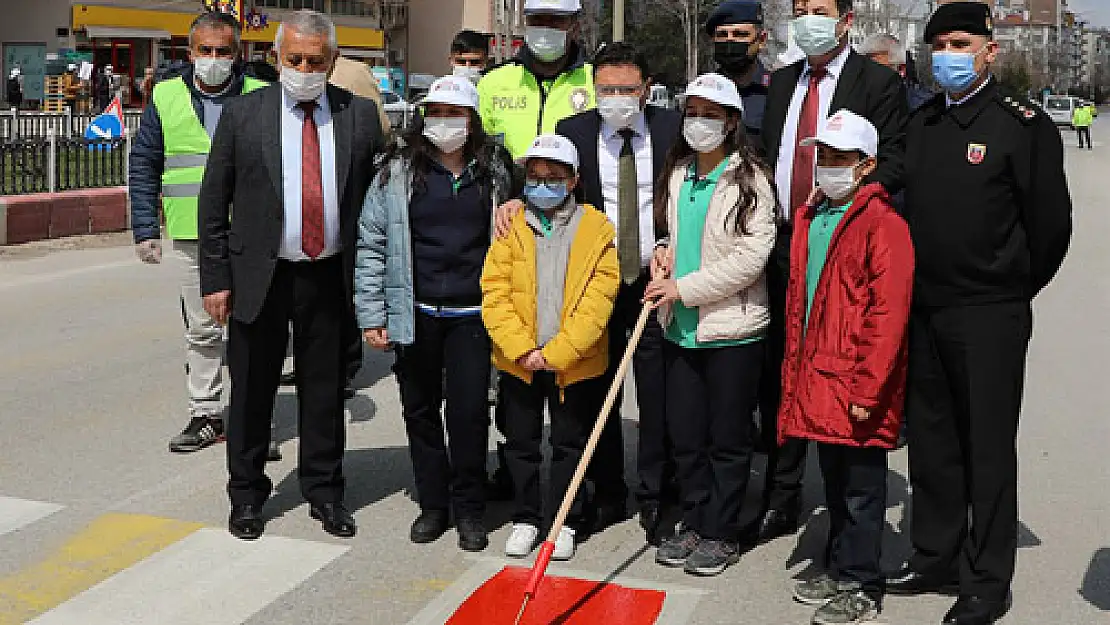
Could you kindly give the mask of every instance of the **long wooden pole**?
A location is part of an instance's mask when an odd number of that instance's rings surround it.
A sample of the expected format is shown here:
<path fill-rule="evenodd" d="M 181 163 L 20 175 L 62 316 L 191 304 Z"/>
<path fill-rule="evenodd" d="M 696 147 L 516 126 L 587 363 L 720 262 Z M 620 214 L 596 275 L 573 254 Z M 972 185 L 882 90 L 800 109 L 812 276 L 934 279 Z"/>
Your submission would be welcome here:
<path fill-rule="evenodd" d="M 636 348 L 641 338 L 652 309 L 652 303 L 645 303 L 638 318 L 609 390 L 570 483 L 564 496 L 546 540 L 542 545 L 532 568 L 522 605 L 515 622 L 518 625 L 523 617 L 529 602 L 535 595 L 549 565 L 555 546 L 555 542 L 565 522 L 584 477 L 612 408 L 615 403 L 626 376 Z"/>

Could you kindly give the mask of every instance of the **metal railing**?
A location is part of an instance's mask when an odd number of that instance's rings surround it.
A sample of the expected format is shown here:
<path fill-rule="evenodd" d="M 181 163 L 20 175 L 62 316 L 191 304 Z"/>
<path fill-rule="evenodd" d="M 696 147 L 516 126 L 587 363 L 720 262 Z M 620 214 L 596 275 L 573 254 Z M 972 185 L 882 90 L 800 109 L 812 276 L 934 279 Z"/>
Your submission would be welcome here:
<path fill-rule="evenodd" d="M 23 138 L 0 142 L 0 195 L 9 195 L 60 191 L 87 188 L 122 186 L 127 184 L 128 155 L 130 148 L 130 135 L 114 139 L 88 140 L 83 138 L 49 135 L 44 138 Z"/>
<path fill-rule="evenodd" d="M 5 142 L 16 139 L 31 138 L 45 138 L 52 132 L 61 138 L 82 138 L 87 127 L 98 114 L 84 113 L 72 113 L 68 109 L 64 113 L 54 113 L 19 111 L 12 109 L 0 111 L 0 141 Z M 124 125 L 132 137 L 138 129 L 142 111 L 124 111 Z"/>

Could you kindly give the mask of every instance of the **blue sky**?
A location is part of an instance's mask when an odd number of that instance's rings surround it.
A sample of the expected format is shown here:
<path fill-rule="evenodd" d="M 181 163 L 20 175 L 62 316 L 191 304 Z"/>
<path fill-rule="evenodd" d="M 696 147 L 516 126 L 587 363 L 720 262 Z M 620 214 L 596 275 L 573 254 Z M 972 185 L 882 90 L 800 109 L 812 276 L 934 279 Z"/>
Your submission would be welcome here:
<path fill-rule="evenodd" d="M 1110 3 L 1106 0 L 1069 0 L 1068 4 L 1071 9 L 1096 26 L 1110 27 Z"/>

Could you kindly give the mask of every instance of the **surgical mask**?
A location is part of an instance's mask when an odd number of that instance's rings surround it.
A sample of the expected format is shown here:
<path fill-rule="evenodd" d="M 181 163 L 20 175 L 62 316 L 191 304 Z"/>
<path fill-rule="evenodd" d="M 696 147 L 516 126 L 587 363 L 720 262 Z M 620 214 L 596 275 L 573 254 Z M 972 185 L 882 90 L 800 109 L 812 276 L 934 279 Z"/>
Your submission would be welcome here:
<path fill-rule="evenodd" d="M 528 26 L 525 33 L 525 42 L 532 54 L 541 62 L 552 62 L 558 60 L 565 54 L 567 46 L 567 32 L 562 30 L 544 27 Z"/>
<path fill-rule="evenodd" d="M 289 97 L 297 102 L 303 102 L 316 100 L 324 93 L 327 82 L 327 74 L 323 72 L 315 72 L 307 73 L 282 65 L 279 77 L 280 83 Z"/>
<path fill-rule="evenodd" d="M 225 83 L 231 75 L 234 59 L 203 57 L 195 58 L 194 65 L 195 76 L 205 85 L 211 87 L 217 87 Z"/>
<path fill-rule="evenodd" d="M 714 59 L 721 69 L 728 74 L 737 75 L 745 73 L 755 63 L 755 57 L 751 54 L 755 45 L 749 42 L 721 41 L 714 43 Z"/>
<path fill-rule="evenodd" d="M 815 181 L 828 198 L 838 200 L 847 199 L 856 189 L 858 182 L 855 177 L 855 172 L 859 164 L 855 166 L 843 167 L 828 167 L 816 166 Z"/>
<path fill-rule="evenodd" d="M 793 20 L 792 25 L 795 43 L 808 57 L 818 57 L 826 54 L 833 50 L 840 43 L 840 37 L 836 30 L 840 20 L 834 17 L 815 15 L 803 15 Z"/>
<path fill-rule="evenodd" d="M 605 96 L 597 98 L 597 106 L 600 116 L 610 125 L 618 129 L 626 129 L 631 127 L 636 117 L 640 112 L 640 98 L 636 96 Z"/>
<path fill-rule="evenodd" d="M 974 67 L 975 59 L 986 47 L 977 53 L 951 52 L 933 52 L 932 57 L 932 67 L 935 78 L 943 90 L 951 94 L 966 92 L 979 76 Z"/>
<path fill-rule="evenodd" d="M 569 195 L 569 190 L 567 182 L 552 184 L 526 184 L 524 188 L 524 196 L 529 203 L 536 208 L 542 211 L 549 211 L 556 208 L 564 203 Z"/>
<path fill-rule="evenodd" d="M 690 147 L 699 152 L 704 153 L 713 151 L 723 143 L 725 138 L 725 121 L 701 117 L 690 117 L 685 120 L 683 126 L 683 135 Z"/>
<path fill-rule="evenodd" d="M 475 84 L 479 81 L 482 76 L 481 69 L 477 67 L 473 67 L 460 65 L 454 65 L 452 71 L 452 75 L 458 77 L 466 79 Z"/>
<path fill-rule="evenodd" d="M 453 153 L 464 146 L 468 138 L 468 119 L 464 117 L 434 117 L 425 119 L 425 126 L 422 134 L 441 150 L 446 153 Z"/>

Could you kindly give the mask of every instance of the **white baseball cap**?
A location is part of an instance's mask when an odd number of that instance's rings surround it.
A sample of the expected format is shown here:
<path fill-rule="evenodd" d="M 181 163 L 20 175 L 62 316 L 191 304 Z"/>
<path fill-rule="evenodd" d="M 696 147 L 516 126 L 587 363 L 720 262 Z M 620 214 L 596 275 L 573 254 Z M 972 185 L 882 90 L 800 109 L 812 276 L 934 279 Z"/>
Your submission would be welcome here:
<path fill-rule="evenodd" d="M 827 119 L 820 125 L 816 136 L 805 138 L 799 144 L 803 146 L 810 146 L 820 144 L 842 151 L 860 151 L 870 157 L 876 157 L 878 146 L 878 132 L 872 123 L 865 118 L 849 110 L 841 109 Z"/>
<path fill-rule="evenodd" d="M 730 79 L 722 75 L 714 73 L 708 73 L 699 76 L 687 86 L 684 97 L 701 97 L 722 106 L 729 107 L 743 112 L 743 106 L 742 101 L 734 82 Z"/>
<path fill-rule="evenodd" d="M 581 0 L 526 0 L 524 6 L 524 14 L 531 14 L 547 13 L 551 14 L 576 14 L 582 11 L 582 5 Z"/>
<path fill-rule="evenodd" d="M 476 111 L 479 109 L 479 95 L 474 85 L 469 79 L 453 76 L 447 76 L 437 79 L 431 86 L 428 92 L 421 102 L 425 104 L 437 103 L 471 108 Z"/>
<path fill-rule="evenodd" d="M 533 158 L 540 158 L 552 160 L 571 166 L 574 171 L 578 172 L 579 160 L 577 149 L 569 139 L 559 135 L 550 134 L 537 136 L 525 156 L 526 161 Z"/>

